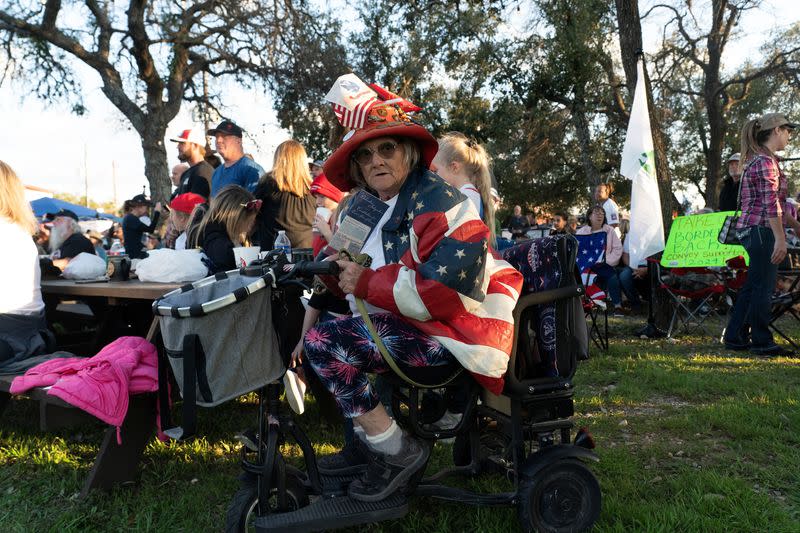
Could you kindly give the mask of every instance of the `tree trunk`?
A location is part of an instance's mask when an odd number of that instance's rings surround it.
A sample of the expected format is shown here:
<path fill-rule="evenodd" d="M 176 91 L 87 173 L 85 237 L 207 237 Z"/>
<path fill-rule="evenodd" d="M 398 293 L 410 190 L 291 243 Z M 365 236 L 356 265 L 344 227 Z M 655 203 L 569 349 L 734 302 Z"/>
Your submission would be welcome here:
<path fill-rule="evenodd" d="M 722 107 L 722 88 L 720 80 L 721 56 L 727 39 L 723 30 L 728 6 L 728 1 L 714 0 L 712 4 L 712 26 L 707 39 L 707 61 L 704 69 L 704 81 L 703 94 L 709 128 L 709 136 L 708 149 L 706 153 L 706 177 L 705 198 L 707 207 L 718 208 L 718 188 L 720 180 L 722 151 L 723 151 L 726 125 Z"/>
<path fill-rule="evenodd" d="M 637 81 L 637 64 L 638 56 L 642 51 L 642 33 L 637 0 L 616 0 L 617 18 L 619 29 L 621 53 L 626 76 L 626 81 L 632 101 Z M 656 162 L 656 169 L 661 205 L 661 214 L 664 225 L 665 237 L 667 236 L 671 225 L 673 205 L 673 196 L 665 143 L 660 121 L 653 101 L 650 80 L 646 68 L 644 68 L 645 83 Z M 654 290 L 654 301 L 650 302 L 655 320 L 655 325 L 663 329 L 666 328 L 672 313 L 671 303 L 664 292 Z"/>
<path fill-rule="evenodd" d="M 621 54 L 624 68 L 626 73 L 626 83 L 632 100 L 637 81 L 637 67 L 638 54 L 642 49 L 642 33 L 637 0 L 616 0 L 617 18 L 619 30 Z M 661 213 L 664 224 L 665 236 L 671 225 L 673 207 L 672 202 L 672 194 L 671 179 L 666 151 L 666 145 L 659 115 L 654 104 L 649 76 L 645 67 L 644 72 L 652 135 L 655 155 L 661 205 Z"/>
<path fill-rule="evenodd" d="M 141 139 L 145 163 L 144 171 L 150 187 L 150 195 L 153 201 L 165 203 L 169 200 L 171 190 L 168 165 L 167 155 L 163 140 L 166 134 L 166 125 L 154 125 L 152 120 L 141 134 Z"/>
<path fill-rule="evenodd" d="M 708 150 L 706 154 L 706 178 L 705 197 L 706 207 L 717 209 L 718 206 L 718 200 L 721 170 L 721 162 L 725 136 L 724 119 L 718 97 L 710 97 L 706 95 L 706 105 L 709 124 L 709 137 Z M 713 94 L 718 94 L 715 89 Z"/>

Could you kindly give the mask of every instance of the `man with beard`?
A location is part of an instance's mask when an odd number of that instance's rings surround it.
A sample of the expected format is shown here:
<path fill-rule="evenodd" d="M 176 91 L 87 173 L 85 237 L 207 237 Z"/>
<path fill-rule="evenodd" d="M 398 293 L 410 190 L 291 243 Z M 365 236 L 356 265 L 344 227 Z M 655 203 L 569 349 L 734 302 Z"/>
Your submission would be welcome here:
<path fill-rule="evenodd" d="M 54 266 L 63 270 L 72 258 L 83 252 L 95 254 L 94 247 L 89 239 L 84 236 L 75 213 L 69 210 L 63 209 L 56 213 L 49 216 L 53 218 L 52 228 L 50 232 L 49 246 L 52 256 Z"/>
<path fill-rule="evenodd" d="M 188 169 L 184 170 L 180 176 L 173 198 L 179 195 L 191 192 L 209 199 L 211 179 L 214 169 L 205 159 L 206 151 L 206 138 L 199 129 L 193 128 L 184 130 L 176 137 L 169 140 L 177 143 L 178 159 L 189 165 Z"/>

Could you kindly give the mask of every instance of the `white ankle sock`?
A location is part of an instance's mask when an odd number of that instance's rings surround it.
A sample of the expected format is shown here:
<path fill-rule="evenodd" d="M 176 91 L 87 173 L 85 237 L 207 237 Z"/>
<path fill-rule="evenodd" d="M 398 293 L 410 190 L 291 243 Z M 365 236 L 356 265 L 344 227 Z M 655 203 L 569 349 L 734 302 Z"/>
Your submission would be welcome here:
<path fill-rule="evenodd" d="M 367 442 L 367 439 L 366 434 L 362 427 L 358 425 L 354 425 L 354 432 L 355 436 L 365 443 Z"/>
<path fill-rule="evenodd" d="M 377 435 L 366 435 L 367 442 L 373 451 L 386 455 L 395 455 L 399 453 L 402 447 L 403 432 L 393 419 L 391 424 L 387 430 Z"/>

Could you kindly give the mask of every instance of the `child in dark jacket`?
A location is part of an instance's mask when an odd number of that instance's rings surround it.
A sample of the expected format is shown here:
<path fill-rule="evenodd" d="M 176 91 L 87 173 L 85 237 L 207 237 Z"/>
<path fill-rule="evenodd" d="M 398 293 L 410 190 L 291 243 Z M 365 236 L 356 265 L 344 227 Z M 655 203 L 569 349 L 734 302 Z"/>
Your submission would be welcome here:
<path fill-rule="evenodd" d="M 237 268 L 232 248 L 249 245 L 249 237 L 253 230 L 257 214 L 261 206 L 261 200 L 255 200 L 253 195 L 245 189 L 236 185 L 231 185 L 222 189 L 211 201 L 209 209 L 196 228 L 190 231 L 188 248 L 201 247 L 208 259 L 209 269 L 212 274 Z"/>

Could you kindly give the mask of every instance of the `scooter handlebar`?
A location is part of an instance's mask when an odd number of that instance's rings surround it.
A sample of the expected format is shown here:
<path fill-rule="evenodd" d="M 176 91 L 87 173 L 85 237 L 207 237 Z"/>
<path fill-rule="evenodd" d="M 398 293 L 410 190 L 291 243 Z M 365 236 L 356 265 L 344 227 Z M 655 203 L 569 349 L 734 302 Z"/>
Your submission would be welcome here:
<path fill-rule="evenodd" d="M 270 266 L 266 264 L 258 263 L 244 267 L 241 267 L 239 270 L 240 275 L 250 277 L 259 277 L 267 274 L 272 270 Z"/>
<path fill-rule="evenodd" d="M 340 270 L 338 264 L 334 261 L 300 261 L 295 264 L 293 271 L 297 275 L 305 275 L 309 276 L 318 275 L 330 275 L 335 276 L 339 274 Z"/>

